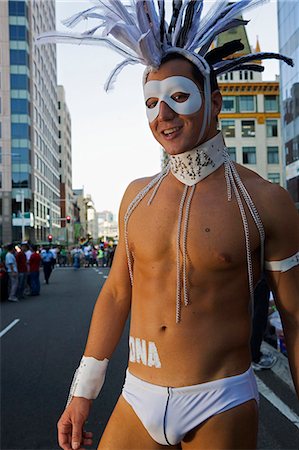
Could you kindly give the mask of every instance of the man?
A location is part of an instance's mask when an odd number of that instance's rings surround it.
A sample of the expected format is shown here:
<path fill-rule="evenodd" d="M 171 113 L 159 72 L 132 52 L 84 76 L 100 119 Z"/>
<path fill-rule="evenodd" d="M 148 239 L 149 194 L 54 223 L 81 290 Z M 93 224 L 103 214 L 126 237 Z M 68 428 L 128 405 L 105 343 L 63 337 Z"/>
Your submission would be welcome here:
<path fill-rule="evenodd" d="M 55 260 L 53 254 L 50 249 L 49 247 L 45 247 L 45 251 L 43 251 L 41 255 L 44 273 L 45 283 L 49 285 L 49 281 L 53 267 L 55 263 Z"/>
<path fill-rule="evenodd" d="M 27 280 L 27 260 L 25 252 L 26 247 L 22 242 L 20 250 L 16 253 L 16 259 L 18 271 L 18 286 L 17 295 L 18 299 L 24 299 L 24 292 Z"/>
<path fill-rule="evenodd" d="M 243 60 L 227 61 L 227 48 L 207 56 L 207 50 L 215 35 L 205 28 L 199 33 L 196 18 L 201 17 L 200 2 L 189 2 L 185 14 L 180 14 L 181 2 L 174 2 L 174 15 L 169 27 L 164 26 L 163 2 L 159 3 L 161 22 L 157 21 L 152 2 L 137 2 L 136 18 L 140 28 L 133 28 L 132 20 L 117 1 L 115 16 L 123 19 L 113 27 L 113 16 L 101 5 L 101 13 L 109 14 L 109 29 L 115 38 L 135 49 L 134 58 L 141 56 L 148 66 L 144 78 L 144 98 L 151 131 L 170 157 L 170 165 L 158 176 L 134 181 L 127 188 L 120 207 L 120 236 L 111 271 L 96 303 L 84 356 L 74 379 L 68 404 L 58 424 L 59 445 L 65 450 L 91 444 L 91 434 L 82 430 L 93 400 L 102 387 L 108 362 L 117 344 L 130 311 L 130 354 L 125 385 L 100 442 L 98 449 L 161 449 L 168 445 L 181 449 L 256 448 L 258 416 L 258 393 L 251 365 L 250 336 L 254 287 L 259 278 L 265 260 L 268 278 L 284 323 L 295 387 L 299 393 L 298 354 L 295 349 L 299 341 L 298 272 L 298 215 L 287 193 L 282 189 L 269 183 L 254 173 L 230 161 L 221 135 L 217 130 L 217 117 L 221 109 L 221 96 L 216 84 L 212 60 L 220 67 L 243 69 Z M 224 2 L 211 15 L 210 27 L 217 26 L 217 32 L 236 26 L 237 7 Z M 195 55 L 192 49 L 200 47 L 194 36 L 201 37 L 201 55 Z M 94 13 L 95 7 L 81 14 L 85 18 Z M 152 33 L 156 40 L 143 42 Z M 75 15 L 68 22 L 77 21 L 81 15 Z M 143 33 L 131 44 L 138 30 Z M 84 32 L 84 39 L 90 39 L 91 34 Z"/>
<path fill-rule="evenodd" d="M 30 295 L 32 296 L 36 296 L 40 295 L 40 273 L 41 257 L 37 250 L 39 249 L 36 245 L 32 245 L 32 253 L 29 260 L 30 276 L 30 286 L 31 290 Z"/>
<path fill-rule="evenodd" d="M 13 244 L 9 244 L 7 247 L 7 253 L 5 257 L 5 264 L 9 279 L 9 293 L 8 300 L 14 302 L 18 302 L 17 294 L 18 284 L 18 272 L 16 260 L 15 255 L 15 250 Z"/>

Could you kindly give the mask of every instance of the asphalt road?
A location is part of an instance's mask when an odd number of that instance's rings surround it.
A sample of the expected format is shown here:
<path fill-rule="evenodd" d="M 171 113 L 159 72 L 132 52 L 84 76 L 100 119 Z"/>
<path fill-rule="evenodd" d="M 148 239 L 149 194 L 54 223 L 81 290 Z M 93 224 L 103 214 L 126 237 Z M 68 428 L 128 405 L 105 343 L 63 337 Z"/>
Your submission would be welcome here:
<path fill-rule="evenodd" d="M 28 297 L 19 303 L 1 302 L 1 332 L 10 324 L 14 325 L 0 338 L 1 346 L 1 450 L 18 449 L 38 449 L 51 450 L 58 449 L 56 438 L 56 423 L 65 405 L 70 383 L 75 369 L 78 365 L 84 348 L 93 306 L 108 273 L 108 269 L 82 269 L 75 272 L 72 268 L 58 268 L 53 272 L 49 285 L 42 285 L 40 297 Z M 299 422 L 295 424 L 299 413 L 298 403 L 290 386 L 289 378 L 284 370 L 272 371 L 258 373 L 259 382 L 264 393 L 261 397 L 259 443 L 258 448 L 268 450 L 299 449 Z M 95 448 L 121 390 L 125 372 L 128 349 L 127 342 L 128 324 L 108 368 L 107 380 L 98 400 L 94 404 L 87 428 L 95 433 L 94 448 Z"/>

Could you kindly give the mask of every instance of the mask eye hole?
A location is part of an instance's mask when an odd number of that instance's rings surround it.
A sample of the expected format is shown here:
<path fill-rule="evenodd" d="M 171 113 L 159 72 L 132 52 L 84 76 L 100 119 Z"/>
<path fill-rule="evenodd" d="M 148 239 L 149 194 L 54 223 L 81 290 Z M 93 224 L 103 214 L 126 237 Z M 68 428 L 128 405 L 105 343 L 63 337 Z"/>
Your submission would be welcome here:
<path fill-rule="evenodd" d="M 157 105 L 158 101 L 158 99 L 156 98 L 152 98 L 152 97 L 146 100 L 146 106 L 148 109 L 152 109 Z"/>
<path fill-rule="evenodd" d="M 190 96 L 190 94 L 189 93 L 177 92 L 173 94 L 172 93 L 171 97 L 175 102 L 179 103 L 183 103 L 187 101 Z"/>

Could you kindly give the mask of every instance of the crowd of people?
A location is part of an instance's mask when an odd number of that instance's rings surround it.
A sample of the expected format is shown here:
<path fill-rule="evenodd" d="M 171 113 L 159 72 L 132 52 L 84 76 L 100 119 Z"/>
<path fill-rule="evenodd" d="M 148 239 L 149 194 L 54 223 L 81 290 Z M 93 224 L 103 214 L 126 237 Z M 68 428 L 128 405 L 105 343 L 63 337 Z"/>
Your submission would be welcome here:
<path fill-rule="evenodd" d="M 0 247 L 0 270 L 1 292 L 1 299 L 13 302 L 17 302 L 25 298 L 25 295 L 36 296 L 40 295 L 40 270 L 42 267 L 44 275 L 44 283 L 49 285 L 49 280 L 54 267 L 63 267 L 67 266 L 72 267 L 76 270 L 82 267 L 111 267 L 116 246 L 114 241 L 102 242 L 98 245 L 94 245 L 90 242 L 70 248 L 62 246 L 47 245 L 39 246 L 26 242 L 17 245 L 11 244 Z"/>

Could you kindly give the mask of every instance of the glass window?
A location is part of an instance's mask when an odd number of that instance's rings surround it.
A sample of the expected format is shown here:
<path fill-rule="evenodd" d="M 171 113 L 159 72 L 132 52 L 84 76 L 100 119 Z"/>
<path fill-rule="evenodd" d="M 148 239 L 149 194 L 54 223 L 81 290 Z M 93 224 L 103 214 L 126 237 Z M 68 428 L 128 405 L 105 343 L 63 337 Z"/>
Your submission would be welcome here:
<path fill-rule="evenodd" d="M 242 120 L 241 123 L 242 137 L 255 137 L 255 121 L 253 120 Z"/>
<path fill-rule="evenodd" d="M 25 3 L 25 1 L 14 1 L 10 0 L 9 3 L 9 15 L 12 16 L 27 16 L 27 9 Z"/>
<path fill-rule="evenodd" d="M 231 160 L 236 161 L 236 147 L 228 147 L 227 149 L 230 156 Z"/>
<path fill-rule="evenodd" d="M 274 111 L 277 112 L 278 110 L 278 96 L 272 95 L 267 95 L 264 97 L 265 107 L 265 111 L 268 112 Z"/>
<path fill-rule="evenodd" d="M 11 130 L 12 138 L 23 139 L 30 139 L 30 127 L 28 124 L 18 123 L 12 123 L 11 126 Z"/>
<path fill-rule="evenodd" d="M 244 147 L 242 148 L 243 152 L 243 164 L 256 164 L 256 148 L 254 147 Z"/>
<path fill-rule="evenodd" d="M 30 150 L 27 148 L 18 148 L 12 147 L 11 152 L 12 158 L 12 162 L 13 164 L 17 164 L 21 163 L 30 164 Z"/>
<path fill-rule="evenodd" d="M 16 41 L 23 40 L 28 40 L 28 34 L 26 26 L 22 25 L 11 25 L 10 24 L 9 29 L 10 40 L 18 40 Z"/>
<path fill-rule="evenodd" d="M 2 148 L 0 145 L 0 164 L 2 164 Z"/>
<path fill-rule="evenodd" d="M 223 96 L 222 112 L 235 112 L 236 110 L 236 97 L 232 96 Z"/>
<path fill-rule="evenodd" d="M 272 147 L 267 147 L 267 156 L 268 164 L 279 164 L 279 148 L 276 146 L 270 146 Z"/>
<path fill-rule="evenodd" d="M 29 105 L 30 105 L 27 99 L 11 99 L 11 113 L 14 114 L 29 114 Z"/>
<path fill-rule="evenodd" d="M 278 127 L 277 120 L 273 119 L 269 119 L 267 120 L 266 121 L 266 129 L 267 137 L 277 137 L 278 135 Z"/>
<path fill-rule="evenodd" d="M 27 65 L 29 68 L 29 56 L 27 51 L 25 50 L 10 50 L 10 64 L 13 65 Z"/>
<path fill-rule="evenodd" d="M 29 79 L 27 75 L 23 74 L 12 74 L 10 75 L 11 89 L 16 89 L 16 90 L 20 89 L 29 90 Z"/>
<path fill-rule="evenodd" d="M 248 96 L 243 95 L 239 97 L 239 106 L 240 112 L 251 112 L 255 111 L 255 101 L 254 96 Z"/>
<path fill-rule="evenodd" d="M 224 136 L 227 137 L 235 137 L 235 120 L 221 120 L 221 128 Z"/>
<path fill-rule="evenodd" d="M 30 174 L 27 172 L 12 172 L 12 188 L 31 188 L 30 179 Z"/>
<path fill-rule="evenodd" d="M 269 181 L 276 184 L 280 184 L 280 174 L 278 173 L 268 173 L 268 181 Z"/>

